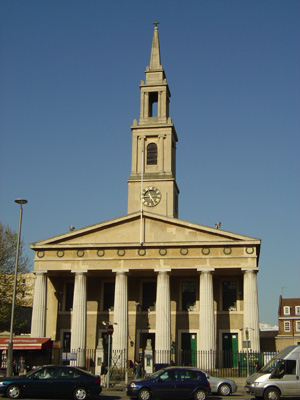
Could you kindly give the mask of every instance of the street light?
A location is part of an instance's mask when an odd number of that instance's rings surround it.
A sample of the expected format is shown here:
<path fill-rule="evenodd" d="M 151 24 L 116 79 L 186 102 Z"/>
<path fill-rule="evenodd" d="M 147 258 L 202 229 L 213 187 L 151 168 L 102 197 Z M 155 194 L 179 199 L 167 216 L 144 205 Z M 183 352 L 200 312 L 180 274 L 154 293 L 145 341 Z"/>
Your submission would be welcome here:
<path fill-rule="evenodd" d="M 20 205 L 19 223 L 16 254 L 15 264 L 14 279 L 13 292 L 11 312 L 10 335 L 8 346 L 7 369 L 6 376 L 8 377 L 12 376 L 13 364 L 13 328 L 14 318 L 15 300 L 16 296 L 17 274 L 18 269 L 19 251 L 20 239 L 21 233 L 22 215 L 23 211 L 22 206 L 23 204 L 27 204 L 28 201 L 24 199 L 16 199 L 15 202 Z"/>

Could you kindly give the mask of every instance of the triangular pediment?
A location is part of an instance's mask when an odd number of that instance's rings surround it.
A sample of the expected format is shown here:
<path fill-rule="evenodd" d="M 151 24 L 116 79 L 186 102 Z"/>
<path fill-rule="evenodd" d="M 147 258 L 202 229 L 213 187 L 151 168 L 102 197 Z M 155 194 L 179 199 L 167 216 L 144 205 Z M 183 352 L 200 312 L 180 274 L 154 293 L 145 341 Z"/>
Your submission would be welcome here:
<path fill-rule="evenodd" d="M 31 245 L 31 249 L 38 249 L 50 247 L 89 247 L 110 246 L 135 246 L 141 243 L 145 246 L 156 246 L 167 245 L 171 246 L 202 245 L 220 245 L 245 243 L 259 244 L 261 240 L 254 238 L 229 232 L 218 229 L 184 221 L 179 219 L 166 217 L 144 211 L 142 218 L 140 212 L 131 214 L 111 220 L 100 223 L 37 242 Z"/>

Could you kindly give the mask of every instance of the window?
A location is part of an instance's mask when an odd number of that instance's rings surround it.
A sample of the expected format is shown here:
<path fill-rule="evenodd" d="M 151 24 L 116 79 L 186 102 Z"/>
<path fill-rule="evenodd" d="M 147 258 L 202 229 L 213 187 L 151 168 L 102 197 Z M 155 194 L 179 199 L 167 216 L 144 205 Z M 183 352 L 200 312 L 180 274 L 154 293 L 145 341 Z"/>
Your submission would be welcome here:
<path fill-rule="evenodd" d="M 156 165 L 157 163 L 157 145 L 154 143 L 149 143 L 147 147 L 147 165 Z"/>
<path fill-rule="evenodd" d="M 223 307 L 223 311 L 232 311 L 237 310 L 237 285 L 236 281 L 223 281 L 222 286 L 222 293 Z"/>
<path fill-rule="evenodd" d="M 74 282 L 67 282 L 65 288 L 65 311 L 71 311 L 73 306 L 74 287 Z"/>
<path fill-rule="evenodd" d="M 193 311 L 195 310 L 196 298 L 196 282 L 182 282 L 182 311 Z"/>
<path fill-rule="evenodd" d="M 284 332 L 290 332 L 290 321 L 284 321 Z"/>
<path fill-rule="evenodd" d="M 177 376 L 178 372 L 175 370 L 170 370 L 165 372 L 161 375 L 160 376 L 160 380 L 164 382 L 175 382 L 177 380 Z"/>
<path fill-rule="evenodd" d="M 300 332 L 300 321 L 296 321 L 296 331 L 299 332 Z"/>
<path fill-rule="evenodd" d="M 104 282 L 103 291 L 103 311 L 113 310 L 114 308 L 114 301 L 115 287 L 115 283 L 113 282 Z"/>
<path fill-rule="evenodd" d="M 296 306 L 295 309 L 295 313 L 296 315 L 300 315 L 300 306 Z"/>
<path fill-rule="evenodd" d="M 150 92 L 149 95 L 149 117 L 157 117 L 158 115 L 158 92 Z"/>
<path fill-rule="evenodd" d="M 181 381 L 191 381 L 196 380 L 198 379 L 198 375 L 197 371 L 187 370 L 182 370 L 181 373 Z"/>
<path fill-rule="evenodd" d="M 290 307 L 288 306 L 284 306 L 283 312 L 284 310 L 284 315 L 290 315 Z"/>
<path fill-rule="evenodd" d="M 145 311 L 151 310 L 155 310 L 156 294 L 156 282 L 143 282 L 142 291 L 142 310 Z"/>

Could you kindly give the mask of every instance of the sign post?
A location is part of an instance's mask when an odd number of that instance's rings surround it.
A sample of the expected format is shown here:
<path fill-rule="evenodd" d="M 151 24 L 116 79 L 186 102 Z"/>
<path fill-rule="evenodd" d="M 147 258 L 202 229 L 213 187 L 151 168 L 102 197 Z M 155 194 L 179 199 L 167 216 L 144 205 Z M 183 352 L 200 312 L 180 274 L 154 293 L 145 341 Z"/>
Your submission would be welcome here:
<path fill-rule="evenodd" d="M 108 360 L 107 371 L 108 369 L 107 378 L 107 386 L 109 389 L 110 385 L 110 367 L 111 349 L 111 343 L 112 335 L 114 331 L 114 328 L 112 324 L 110 323 L 105 323 L 106 328 L 108 335 Z"/>

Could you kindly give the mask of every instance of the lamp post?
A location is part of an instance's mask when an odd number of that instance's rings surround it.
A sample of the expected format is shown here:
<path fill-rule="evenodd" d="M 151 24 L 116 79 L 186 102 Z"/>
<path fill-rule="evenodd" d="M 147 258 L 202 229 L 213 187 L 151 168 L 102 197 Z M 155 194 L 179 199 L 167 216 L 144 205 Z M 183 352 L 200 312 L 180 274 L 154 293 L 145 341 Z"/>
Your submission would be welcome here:
<path fill-rule="evenodd" d="M 8 377 L 12 376 L 13 364 L 13 328 L 14 318 L 15 302 L 16 294 L 17 276 L 19 256 L 19 250 L 21 233 L 22 215 L 23 212 L 22 205 L 27 203 L 27 200 L 23 199 L 16 199 L 15 202 L 20 205 L 19 224 L 17 242 L 16 256 L 15 263 L 13 293 L 11 311 L 10 333 L 10 337 L 8 345 L 7 369 L 6 376 Z"/>

